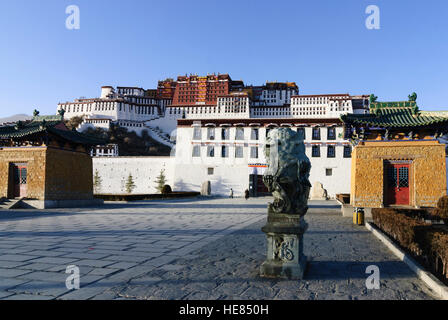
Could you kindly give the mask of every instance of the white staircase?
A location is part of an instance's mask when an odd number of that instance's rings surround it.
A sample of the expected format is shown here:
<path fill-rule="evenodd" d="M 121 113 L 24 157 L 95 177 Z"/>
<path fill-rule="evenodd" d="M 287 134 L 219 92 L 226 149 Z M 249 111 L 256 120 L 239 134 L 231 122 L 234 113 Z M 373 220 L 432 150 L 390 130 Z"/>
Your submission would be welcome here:
<path fill-rule="evenodd" d="M 146 124 L 145 123 L 145 128 L 148 129 L 149 134 L 151 137 L 152 138 L 158 142 L 170 147 L 171 148 L 173 148 L 175 145 L 175 141 L 171 141 L 169 135 L 158 128 L 153 127 Z"/>

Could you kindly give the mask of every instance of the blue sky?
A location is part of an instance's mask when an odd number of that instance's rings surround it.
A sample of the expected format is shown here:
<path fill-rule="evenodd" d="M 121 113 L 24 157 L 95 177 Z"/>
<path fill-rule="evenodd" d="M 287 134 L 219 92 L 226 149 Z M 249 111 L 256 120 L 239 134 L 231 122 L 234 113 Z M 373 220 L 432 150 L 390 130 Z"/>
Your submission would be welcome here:
<path fill-rule="evenodd" d="M 409 0 L 287 0 L 283 1 L 247 0 L 170 0 L 166 1 L 136 0 L 119 1 L 115 0 L 1 0 L 0 5 L 0 117 L 21 113 L 31 114 L 36 107 L 44 114 L 54 114 L 58 102 L 72 100 L 81 96 L 98 97 L 102 85 L 136 86 L 155 89 L 158 80 L 188 73 L 229 73 L 233 79 L 242 79 L 247 84 L 261 84 L 267 81 L 296 81 L 302 94 L 332 93 L 375 94 L 383 101 L 405 99 L 410 92 L 417 91 L 419 107 L 426 110 L 448 110 L 448 0 L 413 1 Z M 372 3 L 381 9 L 381 30 L 369 30 L 365 27 L 366 7 Z M 65 29 L 66 7 L 73 4 L 79 6 L 81 14 L 81 30 Z"/>

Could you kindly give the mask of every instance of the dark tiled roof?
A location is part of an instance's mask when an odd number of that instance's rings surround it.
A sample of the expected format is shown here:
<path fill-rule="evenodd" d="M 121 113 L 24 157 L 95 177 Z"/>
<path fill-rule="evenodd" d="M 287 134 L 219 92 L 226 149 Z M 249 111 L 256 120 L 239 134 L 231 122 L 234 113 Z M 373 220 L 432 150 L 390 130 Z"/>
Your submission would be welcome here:
<path fill-rule="evenodd" d="M 33 120 L 32 122 L 28 121 L 24 122 L 20 121 L 14 125 L 10 126 L 6 126 L 0 127 L 0 139 L 9 139 L 20 138 L 34 134 L 46 131 L 47 129 L 57 125 L 62 122 L 56 120 L 50 121 L 37 121 Z"/>
<path fill-rule="evenodd" d="M 347 124 L 358 125 L 365 125 L 375 127 L 401 128 L 410 127 L 420 127 L 438 124 L 448 124 L 448 118 L 444 117 L 431 116 L 421 115 L 412 108 L 407 107 L 401 108 L 389 107 L 374 109 L 375 113 L 367 114 L 347 114 L 340 117 L 343 122 Z"/>
<path fill-rule="evenodd" d="M 49 128 L 49 132 L 58 136 L 61 138 L 70 142 L 85 145 L 102 145 L 106 144 L 106 141 L 81 133 L 77 131 L 63 130 L 58 129 L 53 127 L 54 128 Z"/>
<path fill-rule="evenodd" d="M 57 136 L 63 140 L 73 143 L 87 145 L 92 145 L 105 144 L 105 142 L 97 138 L 93 137 L 75 131 L 67 130 L 62 121 L 62 117 L 58 116 L 41 116 L 39 117 L 34 117 L 32 121 L 23 122 L 19 121 L 16 125 L 0 127 L 0 139 L 6 140 L 13 139 L 21 139 L 33 135 L 46 132 Z"/>
<path fill-rule="evenodd" d="M 393 102 L 371 102 L 370 107 L 372 108 L 370 109 L 381 108 L 413 108 L 417 106 L 417 105 L 416 101 L 397 101 Z"/>

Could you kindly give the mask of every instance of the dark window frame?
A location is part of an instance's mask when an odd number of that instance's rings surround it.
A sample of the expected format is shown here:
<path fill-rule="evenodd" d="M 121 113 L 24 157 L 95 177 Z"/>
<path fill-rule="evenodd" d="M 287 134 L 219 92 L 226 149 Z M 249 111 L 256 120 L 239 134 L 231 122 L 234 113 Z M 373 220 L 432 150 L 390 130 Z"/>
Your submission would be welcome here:
<path fill-rule="evenodd" d="M 346 158 L 351 158 L 352 150 L 351 146 L 344 146 L 343 157 Z M 348 153 L 347 151 L 348 149 Z"/>
<path fill-rule="evenodd" d="M 313 145 L 312 148 L 312 157 L 320 157 L 320 146 L 316 145 Z M 317 150 L 317 152 L 314 151 Z"/>
<path fill-rule="evenodd" d="M 224 158 L 228 158 L 229 156 L 229 146 L 225 145 L 224 144 L 221 148 L 221 157 Z M 226 149 L 226 153 L 225 151 Z"/>
<path fill-rule="evenodd" d="M 332 127 L 328 127 L 327 130 L 327 140 L 336 140 L 336 128 Z"/>
<path fill-rule="evenodd" d="M 316 127 L 312 128 L 312 140 L 321 140 L 321 132 L 320 127 Z"/>
<path fill-rule="evenodd" d="M 327 158 L 335 158 L 336 156 L 336 147 L 332 145 L 328 145 L 327 148 Z M 331 150 L 333 151 L 330 151 Z"/>
<path fill-rule="evenodd" d="M 214 152 L 215 150 L 214 146 L 207 146 L 207 157 L 213 158 L 215 156 Z"/>

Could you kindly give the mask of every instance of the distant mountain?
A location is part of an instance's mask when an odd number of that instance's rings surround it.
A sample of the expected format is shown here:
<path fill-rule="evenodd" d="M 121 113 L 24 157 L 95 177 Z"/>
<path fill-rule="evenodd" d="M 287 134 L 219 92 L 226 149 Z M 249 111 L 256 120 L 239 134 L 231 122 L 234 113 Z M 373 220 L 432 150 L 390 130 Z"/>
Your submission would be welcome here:
<path fill-rule="evenodd" d="M 34 117 L 24 114 L 18 114 L 16 115 L 4 118 L 0 118 L 0 124 L 14 122 L 21 121 L 30 120 Z"/>

